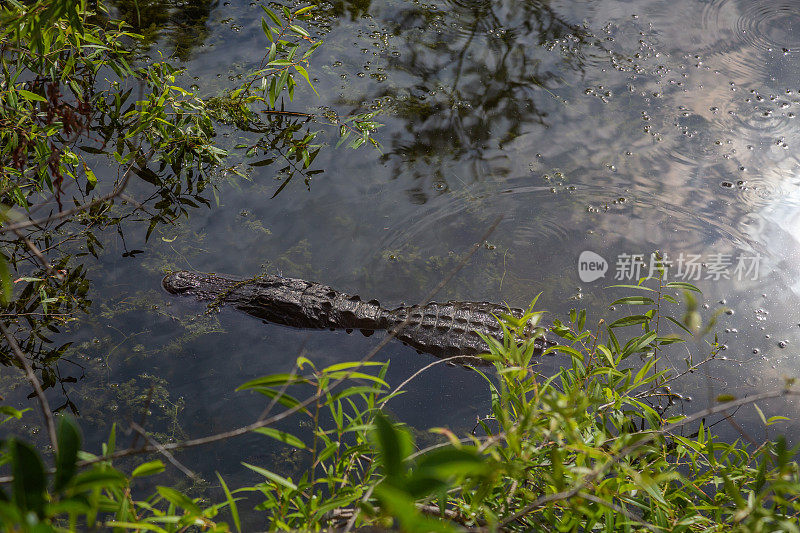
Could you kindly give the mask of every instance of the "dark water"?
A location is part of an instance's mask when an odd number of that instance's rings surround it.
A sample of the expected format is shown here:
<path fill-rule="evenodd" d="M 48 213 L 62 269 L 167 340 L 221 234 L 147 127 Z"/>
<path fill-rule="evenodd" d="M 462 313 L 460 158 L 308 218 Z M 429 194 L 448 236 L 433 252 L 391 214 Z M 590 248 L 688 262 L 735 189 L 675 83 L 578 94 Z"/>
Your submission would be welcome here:
<path fill-rule="evenodd" d="M 57 339 L 74 342 L 70 358 L 85 370 L 62 360 L 59 371 L 85 377 L 53 394 L 56 406 L 67 396 L 81 412 L 87 437 L 94 443 L 116 422 L 138 417 L 152 384 L 155 390 L 147 425 L 165 439 L 204 435 L 252 422 L 264 401 L 232 389 L 255 376 L 288 370 L 300 352 L 321 365 L 361 358 L 379 339 L 337 332 L 307 332 L 262 323 L 231 311 L 205 316 L 201 305 L 168 297 L 158 286 L 164 270 L 189 269 L 247 276 L 262 270 L 312 279 L 389 304 L 418 301 L 448 273 L 498 216 L 504 216 L 497 230 L 437 298 L 488 299 L 523 306 L 542 291 L 541 305 L 557 317 L 574 307 L 587 307 L 592 321 L 608 315 L 607 304 L 627 292 L 604 287 L 631 281 L 623 267 L 626 256 L 660 251 L 672 264 L 670 279 L 695 283 L 703 290 L 709 314 L 722 302 L 731 309 L 717 326 L 725 355 L 672 387 L 692 399 L 684 408 L 698 411 L 719 393 L 743 395 L 783 386 L 785 378 L 800 375 L 799 285 L 800 215 L 800 2 L 783 0 L 546 1 L 447 2 L 381 2 L 335 5 L 343 14 L 317 26 L 326 43 L 311 62 L 320 98 L 304 87 L 287 108 L 315 112 L 327 105 L 343 113 L 380 109 L 382 151 L 334 149 L 335 136 L 327 135 L 309 191 L 298 178 L 274 199 L 276 167 L 253 167 L 247 181 L 229 176 L 220 182 L 219 206 L 196 210 L 173 226 L 161 226 L 145 241 L 146 226 L 128 225 L 124 236 L 107 231 L 99 260 L 85 263 L 93 280 L 91 312 Z M 180 52 L 188 69 L 184 81 L 213 96 L 256 66 L 265 52 L 258 4 L 228 3 L 210 7 L 204 41 Z M 392 407 L 399 418 L 419 428 L 444 425 L 466 432 L 487 409 L 486 387 L 476 374 L 441 365 L 416 379 Z M 258 436 L 187 452 L 182 456 L 192 469 L 248 479 L 238 461 L 269 463 L 282 459 Z M 393 342 L 378 357 L 391 362 L 389 382 L 396 385 L 432 359 Z M 584 250 L 597 253 L 609 264 L 605 277 L 588 283 L 579 278 L 578 258 Z M 794 419 L 779 428 L 798 439 L 797 404 L 781 401 L 760 405 L 767 415 L 783 414 Z M 671 352 L 665 363 L 682 370 L 688 349 L 700 360 L 708 349 L 703 341 Z M 740 424 L 758 436 L 764 432 L 751 406 L 735 414 Z M 229 130 L 220 142 L 234 144 L 245 135 Z M 543 364 L 548 372 L 559 365 L 554 357 Z M 28 390 L 20 385 L 17 400 L 22 405 Z M 303 433 L 296 420 L 283 427 Z M 722 423 L 719 432 L 739 436 Z M 122 258 L 133 247 L 144 253 Z M 18 380 L 5 371 L 4 382 Z"/>

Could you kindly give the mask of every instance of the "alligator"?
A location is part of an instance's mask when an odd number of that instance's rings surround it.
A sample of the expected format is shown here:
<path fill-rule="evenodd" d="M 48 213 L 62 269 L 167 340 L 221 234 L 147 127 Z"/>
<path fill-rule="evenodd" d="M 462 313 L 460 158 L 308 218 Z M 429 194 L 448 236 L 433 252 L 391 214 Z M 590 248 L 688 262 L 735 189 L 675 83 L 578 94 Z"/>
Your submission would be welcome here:
<path fill-rule="evenodd" d="M 363 301 L 357 296 L 337 291 L 326 285 L 300 279 L 266 275 L 243 281 L 215 275 L 181 271 L 176 271 L 164 277 L 162 283 L 165 290 L 172 294 L 193 296 L 202 301 L 209 301 L 211 306 L 231 305 L 237 309 L 265 321 L 298 328 L 359 330 L 369 337 L 375 330 L 388 330 L 393 332 L 396 338 L 420 352 L 428 353 L 438 357 L 471 356 L 487 352 L 487 345 L 479 334 L 502 339 L 503 332 L 496 317 L 507 314 L 520 318 L 525 310 L 488 302 L 449 301 L 445 303 L 430 302 L 424 305 L 401 306 L 391 310 L 381 307 L 377 300 Z M 540 336 L 535 339 L 535 355 L 539 355 L 553 343 Z M 524 332 L 531 337 L 536 328 L 530 322 Z"/>

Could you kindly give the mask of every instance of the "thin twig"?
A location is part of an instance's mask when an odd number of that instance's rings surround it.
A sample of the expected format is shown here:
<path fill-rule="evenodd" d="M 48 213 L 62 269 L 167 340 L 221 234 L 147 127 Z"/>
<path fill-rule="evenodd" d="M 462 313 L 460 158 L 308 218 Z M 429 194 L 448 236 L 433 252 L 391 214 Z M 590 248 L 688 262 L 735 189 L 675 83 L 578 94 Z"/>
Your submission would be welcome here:
<path fill-rule="evenodd" d="M 415 378 L 422 373 L 430 368 L 439 364 L 445 363 L 456 360 L 463 360 L 464 356 L 453 356 L 446 358 L 437 360 L 418 370 L 398 386 L 380 403 L 379 408 L 382 409 L 389 400 L 399 391 Z"/>
<path fill-rule="evenodd" d="M 18 229 L 13 230 L 17 237 L 23 241 L 26 246 L 34 255 L 42 265 L 48 275 L 54 276 L 61 279 L 62 275 L 56 272 L 52 266 L 40 250 Z"/>
<path fill-rule="evenodd" d="M 55 425 L 49 403 L 44 393 L 40 383 L 33 370 L 27 358 L 20 348 L 12 334 L 8 330 L 4 324 L 0 320 L 0 329 L 8 342 L 16 358 L 22 366 L 26 374 L 28 380 L 34 388 L 37 397 L 39 401 L 46 428 L 54 451 L 58 453 L 58 445 Z"/>
<path fill-rule="evenodd" d="M 126 194 L 120 192 L 119 196 L 121 199 L 130 203 L 131 203 L 139 209 L 146 211 L 146 206 L 134 198 Z"/>
<path fill-rule="evenodd" d="M 465 517 L 463 514 L 451 509 L 446 509 L 442 510 L 439 506 L 428 504 L 416 503 L 416 508 L 422 513 L 430 516 L 439 517 L 443 517 L 458 523 L 462 525 L 467 526 L 470 521 L 474 521 L 480 526 L 485 525 L 485 521 L 477 520 L 472 517 Z M 331 511 L 331 520 L 340 520 L 346 518 L 352 519 L 356 514 L 355 508 L 342 508 Z"/>
<path fill-rule="evenodd" d="M 171 463 L 189 477 L 196 481 L 200 481 L 199 476 L 185 466 L 173 456 L 174 455 L 167 450 L 157 441 L 148 435 L 142 427 L 135 422 L 131 422 L 130 425 L 133 430 L 144 438 L 148 442 Z"/>
<path fill-rule="evenodd" d="M 473 436 L 460 438 L 456 441 L 451 441 L 449 440 L 442 442 L 423 448 L 412 454 L 405 459 L 407 461 L 412 461 L 417 457 L 435 449 L 436 449 L 453 445 L 453 442 L 464 443 L 471 443 L 475 444 L 475 441 L 487 440 L 486 441 L 492 440 L 496 437 L 487 435 L 488 436 L 478 437 Z"/>
<path fill-rule="evenodd" d="M 734 418 L 735 412 L 734 414 L 730 414 L 726 411 L 722 413 L 726 415 L 724 419 L 730 425 L 745 439 L 749 442 L 755 447 L 761 446 L 753 437 L 749 435 L 746 431 Z"/>

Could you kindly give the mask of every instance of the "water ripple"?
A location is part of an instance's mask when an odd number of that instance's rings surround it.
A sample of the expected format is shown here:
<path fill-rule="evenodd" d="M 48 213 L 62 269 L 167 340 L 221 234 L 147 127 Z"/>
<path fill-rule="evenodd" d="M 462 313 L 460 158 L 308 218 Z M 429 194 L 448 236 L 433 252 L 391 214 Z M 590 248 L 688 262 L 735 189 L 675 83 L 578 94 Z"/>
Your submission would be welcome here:
<path fill-rule="evenodd" d="M 748 0 L 741 16 L 737 21 L 736 29 L 737 33 L 744 42 L 764 51 L 781 51 L 787 54 L 791 49 L 800 50 L 800 17 L 800 12 L 796 1 L 765 0 L 757 1 Z"/>
<path fill-rule="evenodd" d="M 800 10 L 795 0 L 713 0 L 705 6 L 702 15 L 702 25 L 715 34 L 732 33 L 742 42 L 759 50 L 770 52 L 774 51 L 787 52 L 800 49 Z"/>
<path fill-rule="evenodd" d="M 704 8 L 701 18 L 703 28 L 711 39 L 709 52 L 713 55 L 721 56 L 732 72 L 747 78 L 755 73 L 770 75 L 776 59 L 800 51 L 800 13 L 797 0 L 712 0 Z M 730 41 L 728 48 L 720 44 L 726 41 Z"/>
<path fill-rule="evenodd" d="M 656 243 L 668 246 L 671 239 L 674 246 L 702 249 L 712 242 L 722 242 L 736 247 L 769 255 L 766 248 L 746 232 L 741 231 L 734 220 L 728 220 L 709 208 L 706 212 L 685 206 L 681 197 L 657 196 L 644 191 L 632 192 L 607 186 L 577 185 L 546 187 L 530 185 L 530 179 L 520 178 L 507 181 L 503 190 L 477 185 L 467 194 L 440 197 L 427 205 L 425 209 L 396 222 L 383 240 L 382 248 L 396 249 L 415 244 L 425 246 L 437 241 L 442 232 L 464 233 L 480 219 L 488 226 L 493 218 L 502 213 L 514 215 L 505 218 L 498 229 L 498 235 L 504 235 L 515 246 L 528 247 L 535 243 L 568 244 L 575 236 L 576 228 L 589 226 L 612 234 L 618 232 L 620 238 L 637 240 L 645 248 Z"/>

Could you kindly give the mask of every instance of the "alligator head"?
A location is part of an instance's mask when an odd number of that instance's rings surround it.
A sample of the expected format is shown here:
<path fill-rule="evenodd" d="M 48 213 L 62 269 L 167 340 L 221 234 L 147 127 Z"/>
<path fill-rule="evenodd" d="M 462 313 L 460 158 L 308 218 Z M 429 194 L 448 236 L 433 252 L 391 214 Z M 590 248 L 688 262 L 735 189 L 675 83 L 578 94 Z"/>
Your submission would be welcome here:
<path fill-rule="evenodd" d="M 205 275 L 187 271 L 176 271 L 165 276 L 162 281 L 162 286 L 168 293 L 179 295 L 193 295 L 202 300 L 212 299 L 217 297 L 227 289 L 228 290 L 237 284 L 238 281 L 220 278 L 210 275 Z"/>
<path fill-rule="evenodd" d="M 172 294 L 180 294 L 190 292 L 195 289 L 199 288 L 200 284 L 198 282 L 197 275 L 186 271 L 176 271 L 165 276 L 162 281 L 162 287 L 168 292 Z"/>

